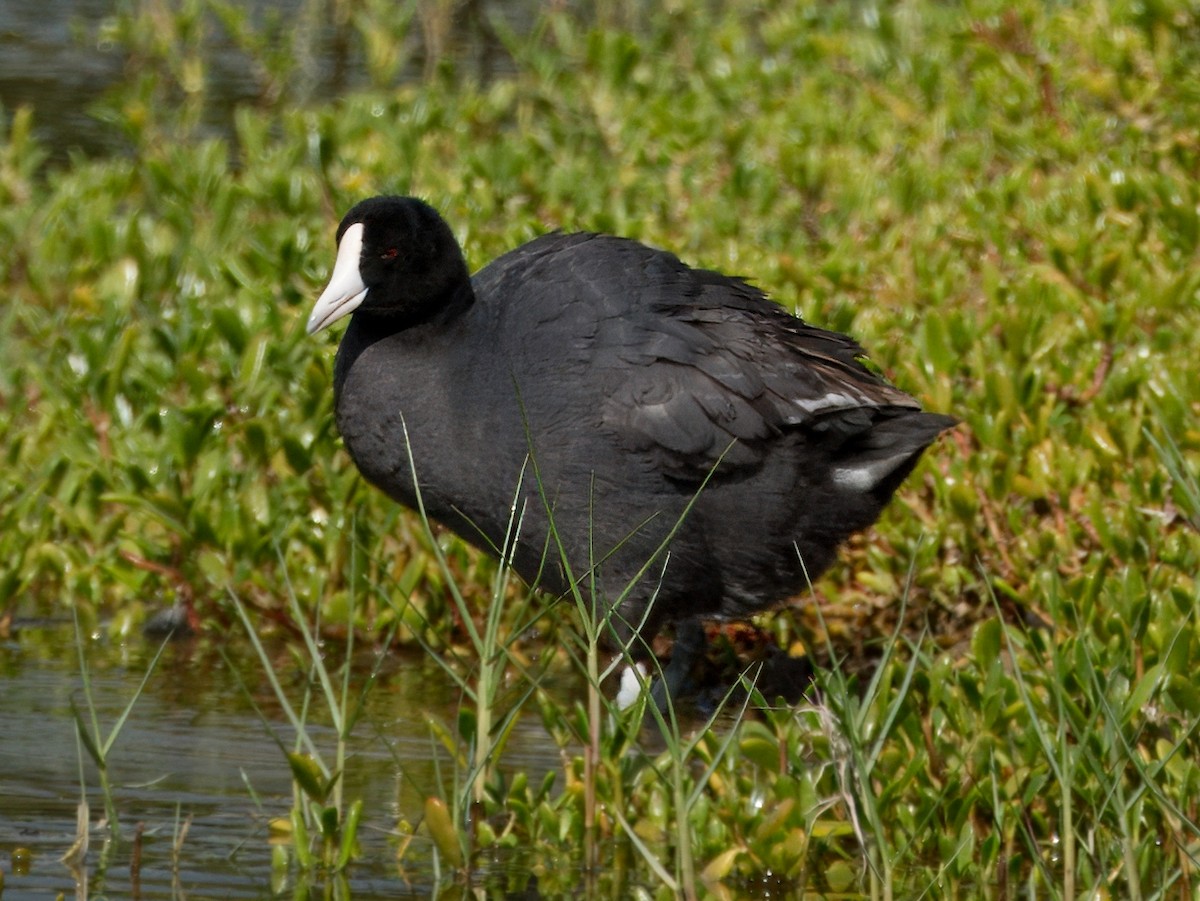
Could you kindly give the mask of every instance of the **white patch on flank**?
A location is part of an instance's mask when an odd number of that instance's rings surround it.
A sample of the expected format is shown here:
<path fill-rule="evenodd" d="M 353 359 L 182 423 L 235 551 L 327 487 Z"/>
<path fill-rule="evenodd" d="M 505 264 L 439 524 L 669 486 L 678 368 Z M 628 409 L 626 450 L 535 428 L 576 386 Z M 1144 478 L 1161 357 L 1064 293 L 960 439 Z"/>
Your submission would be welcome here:
<path fill-rule="evenodd" d="M 856 397 L 843 392 L 831 392 L 818 398 L 796 398 L 793 403 L 807 413 L 814 413 L 829 409 L 839 409 L 859 406 L 864 402 L 862 396 Z"/>
<path fill-rule="evenodd" d="M 368 290 L 363 281 L 359 267 L 362 252 L 364 224 L 356 223 L 347 228 L 340 242 L 330 281 L 314 305 L 307 326 L 307 332 L 311 335 L 354 311 L 364 300 Z"/>

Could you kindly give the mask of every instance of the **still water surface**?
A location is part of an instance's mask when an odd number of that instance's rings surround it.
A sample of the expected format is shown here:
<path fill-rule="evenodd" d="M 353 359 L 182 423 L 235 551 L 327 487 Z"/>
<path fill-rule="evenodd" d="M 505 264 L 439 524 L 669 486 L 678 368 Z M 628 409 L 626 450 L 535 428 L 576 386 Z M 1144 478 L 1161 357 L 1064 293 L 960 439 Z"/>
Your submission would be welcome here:
<path fill-rule="evenodd" d="M 272 872 L 268 822 L 291 810 L 291 776 L 279 743 L 291 750 L 294 736 L 264 677 L 262 663 L 245 648 L 226 648 L 226 657 L 211 643 L 191 641 L 169 644 L 111 749 L 110 772 L 124 841 L 103 871 L 103 801 L 95 768 L 78 745 L 72 703 L 86 712 L 86 699 L 71 625 L 32 629 L 0 645 L 0 868 L 4 873 L 3 901 L 24 901 L 76 895 L 75 879 L 60 859 L 74 841 L 82 779 L 91 808 L 92 841 L 87 863 L 92 897 L 191 898 L 243 898 L 298 897 L 293 874 Z M 366 802 L 360 836 L 363 854 L 349 872 L 349 892 L 357 898 L 427 898 L 434 889 L 433 851 L 423 828 L 398 861 L 397 824 L 419 822 L 426 796 L 440 792 L 451 771 L 446 754 L 431 736 L 429 717 L 452 727 L 460 698 L 447 676 L 429 661 L 415 657 L 389 657 L 367 696 L 365 713 L 354 729 L 346 771 L 346 797 Z M 88 647 L 89 680 L 103 735 L 107 736 L 135 694 L 157 648 L 155 642 L 135 640 L 120 648 Z M 559 765 L 559 754 L 535 717 L 520 721 L 504 752 L 504 769 L 527 771 L 533 781 Z M 272 664 L 294 705 L 303 694 L 304 670 L 284 648 Z M 140 876 L 135 885 L 130 869 L 132 837 L 139 822 L 143 828 Z M 309 728 L 326 760 L 333 760 L 334 736 L 328 725 Z M 176 874 L 172 873 L 172 845 L 183 821 L 190 818 Z M 14 872 L 11 856 L 15 849 L 26 849 L 33 855 L 27 873 Z M 358 670 L 365 676 L 373 664 L 365 659 Z"/>
<path fill-rule="evenodd" d="M 102 156 L 125 151 L 122 130 L 97 113 L 108 91 L 121 84 L 130 84 L 144 74 L 140 63 L 110 37 L 119 11 L 130 7 L 115 0 L 0 0 L 0 111 L 7 115 L 23 105 L 33 109 L 35 134 L 51 159 L 64 164 L 72 151 Z M 295 101 L 328 100 L 369 83 L 362 39 L 351 26 L 334 24 L 336 4 L 315 0 L 243 0 L 230 6 L 246 13 L 256 28 L 273 19 L 281 19 L 298 38 L 294 45 L 295 79 L 288 84 Z M 454 55 L 468 72 L 484 81 L 512 68 L 492 26 L 483 26 L 484 17 L 505 23 L 505 28 L 521 35 L 531 29 L 539 4 L 530 0 L 478 0 L 455 8 L 475 13 L 451 17 L 440 53 Z M 240 105 L 259 102 L 264 89 L 255 61 L 212 16 L 203 32 L 206 92 L 209 98 L 205 124 L 210 135 L 232 136 L 233 111 Z M 412 17 L 400 44 L 405 63 L 397 74 L 399 81 L 418 81 L 430 55 L 419 15 Z M 397 19 L 402 22 L 411 11 L 408 4 L 396 4 Z"/>

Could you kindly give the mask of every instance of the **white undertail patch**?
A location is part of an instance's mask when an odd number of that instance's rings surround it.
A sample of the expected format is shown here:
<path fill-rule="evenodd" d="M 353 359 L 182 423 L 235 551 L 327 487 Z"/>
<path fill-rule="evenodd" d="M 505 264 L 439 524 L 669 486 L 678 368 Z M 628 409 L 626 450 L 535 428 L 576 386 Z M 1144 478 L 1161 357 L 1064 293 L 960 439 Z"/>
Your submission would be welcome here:
<path fill-rule="evenodd" d="M 647 670 L 642 663 L 627 665 L 622 671 L 620 685 L 616 698 L 616 703 L 619 709 L 624 710 L 629 708 L 643 694 L 643 686 L 647 679 Z"/>
<path fill-rule="evenodd" d="M 902 460 L 902 457 L 891 457 L 856 466 L 843 466 L 832 469 L 831 478 L 834 484 L 844 489 L 859 492 L 866 492 L 873 489 L 895 470 Z"/>

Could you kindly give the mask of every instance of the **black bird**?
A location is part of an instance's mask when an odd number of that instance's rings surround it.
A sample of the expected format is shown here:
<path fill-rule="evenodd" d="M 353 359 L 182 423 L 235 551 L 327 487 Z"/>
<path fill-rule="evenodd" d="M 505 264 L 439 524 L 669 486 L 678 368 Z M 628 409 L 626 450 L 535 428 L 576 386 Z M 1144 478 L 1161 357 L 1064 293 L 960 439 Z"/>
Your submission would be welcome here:
<path fill-rule="evenodd" d="M 415 508 L 418 492 L 428 515 L 492 554 L 505 547 L 514 508 L 524 513 L 511 563 L 524 580 L 556 595 L 567 594 L 573 579 L 608 617 L 608 636 L 642 657 L 664 623 L 676 623 L 676 649 L 667 672 L 667 691 L 677 691 L 703 642 L 702 619 L 745 618 L 800 592 L 830 564 L 841 541 L 873 523 L 928 444 L 957 420 L 921 411 L 916 401 L 862 366 L 863 349 L 851 338 L 806 324 L 739 279 L 685 265 L 673 255 L 626 239 L 590 233 L 544 235 L 506 254 L 472 277 L 450 227 L 430 205 L 409 197 L 375 197 L 355 205 L 338 226 L 334 271 L 307 324 L 310 335 L 351 314 L 337 354 L 334 376 L 336 420 L 347 449 L 364 477 L 399 502 Z"/>

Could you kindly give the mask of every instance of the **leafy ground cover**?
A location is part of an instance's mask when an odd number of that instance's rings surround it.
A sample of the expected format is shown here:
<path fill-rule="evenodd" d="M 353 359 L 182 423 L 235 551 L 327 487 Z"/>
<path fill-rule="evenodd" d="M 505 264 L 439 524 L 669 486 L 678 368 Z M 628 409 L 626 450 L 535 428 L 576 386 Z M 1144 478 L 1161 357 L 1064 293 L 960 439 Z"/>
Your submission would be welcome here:
<path fill-rule="evenodd" d="M 365 486 L 340 448 L 331 420 L 331 342 L 305 339 L 303 319 L 332 262 L 332 227 L 351 202 L 377 192 L 419 193 L 444 211 L 475 267 L 547 228 L 608 230 L 671 249 L 691 263 L 747 275 L 808 320 L 856 335 L 895 383 L 965 424 L 925 460 L 889 513 L 795 609 L 762 621 L 785 648 L 807 635 L 824 663 L 818 703 L 776 711 L 674 748 L 702 766 L 629 756 L 617 729 L 586 773 L 595 807 L 585 827 L 621 840 L 646 892 L 830 891 L 889 896 L 1073 896 L 1192 897 L 1200 848 L 1200 700 L 1191 669 L 1200 655 L 1200 495 L 1196 480 L 1200 435 L 1200 13 L 1187 3 L 933 4 L 614 5 L 593 18 L 550 9 L 520 31 L 497 17 L 480 19 L 504 48 L 504 74 L 486 79 L 439 36 L 444 4 L 396 18 L 389 3 L 329 4 L 365 61 L 365 84 L 326 104 L 301 96 L 294 33 L 214 0 L 190 0 L 173 9 L 136 3 L 107 25 L 132 74 L 98 110 L 123 134 L 129 153 L 52 165 L 31 134 L 38 110 L 3 110 L 0 150 L 0 438 L 0 629 L 23 617 L 67 613 L 121 635 L 179 597 L 194 605 L 206 628 L 240 628 L 235 596 L 260 624 L 291 628 L 290 596 L 327 623 L 352 623 L 365 640 L 419 643 L 446 654 L 465 642 L 463 610 L 483 620 L 499 580 L 494 564 L 425 529 Z M 573 762 L 561 794 L 508 784 L 474 799 L 518 826 L 473 841 L 524 841 L 549 856 L 577 854 L 584 825 Z M 234 133 L 214 137 L 201 34 L 221 28 L 259 65 L 260 100 L 225 111 Z M 552 734 L 587 737 L 566 700 L 543 701 Z M 419 19 L 428 40 L 421 79 L 397 79 Z M 560 608 L 539 624 L 555 640 Z"/>

